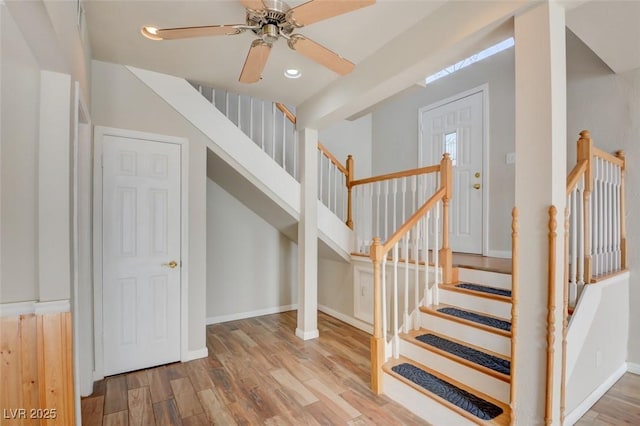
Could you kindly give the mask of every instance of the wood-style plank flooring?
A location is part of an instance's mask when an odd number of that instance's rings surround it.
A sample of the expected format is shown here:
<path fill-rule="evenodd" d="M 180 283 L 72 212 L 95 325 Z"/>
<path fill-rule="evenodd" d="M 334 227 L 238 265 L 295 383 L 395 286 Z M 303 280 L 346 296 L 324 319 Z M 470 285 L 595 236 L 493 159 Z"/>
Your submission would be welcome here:
<path fill-rule="evenodd" d="M 420 425 L 426 423 L 386 397 L 374 395 L 369 388 L 369 335 L 320 312 L 318 324 L 321 338 L 305 342 L 295 337 L 296 311 L 207 326 L 208 358 L 169 365 L 111 377 L 96 383 L 92 395 L 82 400 L 83 425 L 262 425 Z"/>
<path fill-rule="evenodd" d="M 576 424 L 576 426 L 608 426 L 631 425 L 640 425 L 640 375 L 635 375 L 627 372 Z"/>

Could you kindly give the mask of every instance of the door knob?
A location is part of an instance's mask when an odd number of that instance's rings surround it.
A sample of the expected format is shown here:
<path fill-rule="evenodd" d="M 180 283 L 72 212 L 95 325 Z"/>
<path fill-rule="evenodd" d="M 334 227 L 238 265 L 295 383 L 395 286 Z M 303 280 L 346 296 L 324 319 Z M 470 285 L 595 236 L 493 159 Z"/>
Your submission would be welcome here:
<path fill-rule="evenodd" d="M 473 187 L 475 190 L 479 190 L 481 187 L 481 185 L 477 183 L 473 185 Z"/>
<path fill-rule="evenodd" d="M 167 263 L 163 263 L 162 266 L 167 266 L 172 269 L 176 268 L 178 265 L 178 263 L 174 260 L 171 261 Z"/>

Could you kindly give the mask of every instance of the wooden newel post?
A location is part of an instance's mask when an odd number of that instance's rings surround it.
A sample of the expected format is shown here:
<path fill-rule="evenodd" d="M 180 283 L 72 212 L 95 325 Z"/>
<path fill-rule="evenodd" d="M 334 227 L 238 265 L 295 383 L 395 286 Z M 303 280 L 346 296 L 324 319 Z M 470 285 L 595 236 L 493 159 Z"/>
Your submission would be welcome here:
<path fill-rule="evenodd" d="M 452 251 L 449 244 L 449 234 L 450 230 L 449 219 L 449 203 L 453 196 L 452 169 L 452 162 L 448 153 L 445 153 L 441 161 L 441 184 L 445 189 L 445 194 L 443 198 L 443 212 L 442 224 L 443 228 L 442 239 L 442 247 L 439 253 L 440 263 L 442 270 L 442 279 L 443 283 L 448 284 L 452 283 Z"/>
<path fill-rule="evenodd" d="M 351 229 L 353 229 L 352 208 L 352 187 L 351 183 L 354 179 L 354 161 L 352 155 L 348 155 L 346 162 L 347 174 L 346 178 L 347 194 L 347 216 L 346 225 Z"/>
<path fill-rule="evenodd" d="M 620 207 L 620 238 L 621 260 L 621 269 L 626 269 L 627 267 L 626 221 L 626 214 L 625 209 L 626 205 L 625 198 L 625 185 L 626 163 L 626 159 L 624 151 L 620 150 L 615 153 L 616 157 L 622 160 L 623 162 L 621 169 L 620 194 L 619 193 Z"/>
<path fill-rule="evenodd" d="M 587 167 L 585 173 L 585 183 L 583 192 L 584 224 L 584 282 L 587 284 L 591 282 L 592 276 L 591 236 L 590 219 L 590 198 L 593 187 L 593 144 L 589 131 L 585 130 L 580 132 L 580 138 L 577 145 L 577 161 L 587 160 Z"/>
<path fill-rule="evenodd" d="M 373 262 L 373 268 L 374 304 L 373 308 L 374 324 L 373 335 L 371 338 L 371 388 L 374 393 L 378 394 L 382 394 L 382 366 L 385 361 L 385 343 L 383 338 L 382 321 L 382 300 L 381 277 L 381 263 L 383 255 L 379 237 L 374 237 L 373 242 L 370 248 L 370 257 Z"/>

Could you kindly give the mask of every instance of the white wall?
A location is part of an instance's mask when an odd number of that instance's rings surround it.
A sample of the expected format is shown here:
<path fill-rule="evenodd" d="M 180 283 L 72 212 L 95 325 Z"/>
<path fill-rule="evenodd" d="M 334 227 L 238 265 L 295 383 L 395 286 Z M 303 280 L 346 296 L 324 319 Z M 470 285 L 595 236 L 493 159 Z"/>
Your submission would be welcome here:
<path fill-rule="evenodd" d="M 601 283 L 586 286 L 578 305 L 568 331 L 567 340 L 567 367 L 566 408 L 568 413 L 574 410 L 603 383 L 609 379 L 625 364 L 627 344 L 629 339 L 629 310 L 626 304 L 629 288 L 629 279 L 627 275 L 618 276 Z"/>
<path fill-rule="evenodd" d="M 96 61 L 92 62 L 92 117 L 94 125 L 120 128 L 183 137 L 189 139 L 189 207 L 188 211 L 189 231 L 189 302 L 188 350 L 194 351 L 205 347 L 206 267 L 206 138 L 187 121 L 139 80 L 124 66 Z"/>
<path fill-rule="evenodd" d="M 372 150 L 372 115 L 368 114 L 358 119 L 351 121 L 345 120 L 335 123 L 319 132 L 319 141 L 339 160 L 346 166 L 347 155 L 351 154 L 354 160 L 355 178 L 359 179 L 372 176 L 371 166 Z M 347 263 L 321 258 L 318 261 L 318 304 L 324 306 L 349 317 L 354 315 L 352 266 Z"/>
<path fill-rule="evenodd" d="M 40 69 L 36 60 L 6 6 L 0 6 L 0 37 L 2 56 L 1 65 L 1 113 L 0 164 L 1 224 L 0 232 L 1 236 L 0 303 L 36 300 L 38 296 L 37 279 L 38 275 L 37 262 L 38 239 L 36 226 L 38 218 L 37 202 L 38 194 L 37 182 L 39 122 L 40 80 Z"/>
<path fill-rule="evenodd" d="M 210 179 L 207 179 L 207 295 L 207 324 L 283 310 L 289 310 L 297 301 L 296 283 L 297 245 Z"/>
<path fill-rule="evenodd" d="M 355 173 L 355 180 L 372 176 L 371 168 L 372 164 L 372 115 L 368 114 L 353 121 L 344 120 L 337 122 L 323 129 L 319 133 L 319 140 L 345 167 L 348 154 L 353 156 Z"/>
<path fill-rule="evenodd" d="M 489 87 L 489 106 L 490 128 L 488 144 L 490 189 L 489 208 L 490 212 L 489 225 L 489 250 L 502 251 L 511 251 L 510 228 L 510 215 L 514 202 L 514 186 L 515 168 L 513 164 L 505 164 L 506 154 L 514 151 L 515 124 L 514 107 L 515 103 L 514 86 L 514 49 L 509 49 L 423 87 L 415 87 L 375 108 L 372 121 L 373 131 L 372 170 L 375 175 L 418 167 L 418 109 L 487 83 Z"/>
<path fill-rule="evenodd" d="M 575 163 L 576 144 L 578 132 L 584 129 L 590 130 L 595 146 L 611 153 L 622 148 L 625 152 L 628 166 L 626 182 L 626 195 L 628 264 L 631 272 L 631 283 L 629 287 L 630 325 L 629 336 L 640 336 L 640 284 L 638 276 L 640 267 L 640 203 L 640 68 L 617 76 L 587 47 L 574 35 L 568 30 L 567 35 L 568 112 L 567 117 L 568 163 L 572 168 Z M 640 365 L 640 341 L 635 338 L 629 339 L 628 360 Z"/>

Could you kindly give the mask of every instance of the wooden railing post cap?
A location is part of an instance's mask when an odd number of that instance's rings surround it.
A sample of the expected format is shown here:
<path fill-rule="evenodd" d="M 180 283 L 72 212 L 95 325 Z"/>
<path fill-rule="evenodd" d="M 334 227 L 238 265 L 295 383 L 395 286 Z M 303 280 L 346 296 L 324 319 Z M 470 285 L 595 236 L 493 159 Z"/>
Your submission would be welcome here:
<path fill-rule="evenodd" d="M 583 130 L 579 133 L 580 135 L 580 139 L 591 139 L 590 134 L 591 133 L 587 130 Z"/>
<path fill-rule="evenodd" d="M 614 152 L 616 157 L 624 160 L 625 158 L 625 154 L 624 150 L 618 150 Z"/>
<path fill-rule="evenodd" d="M 352 159 L 353 156 L 350 154 L 348 154 L 347 157 L 347 159 Z"/>

